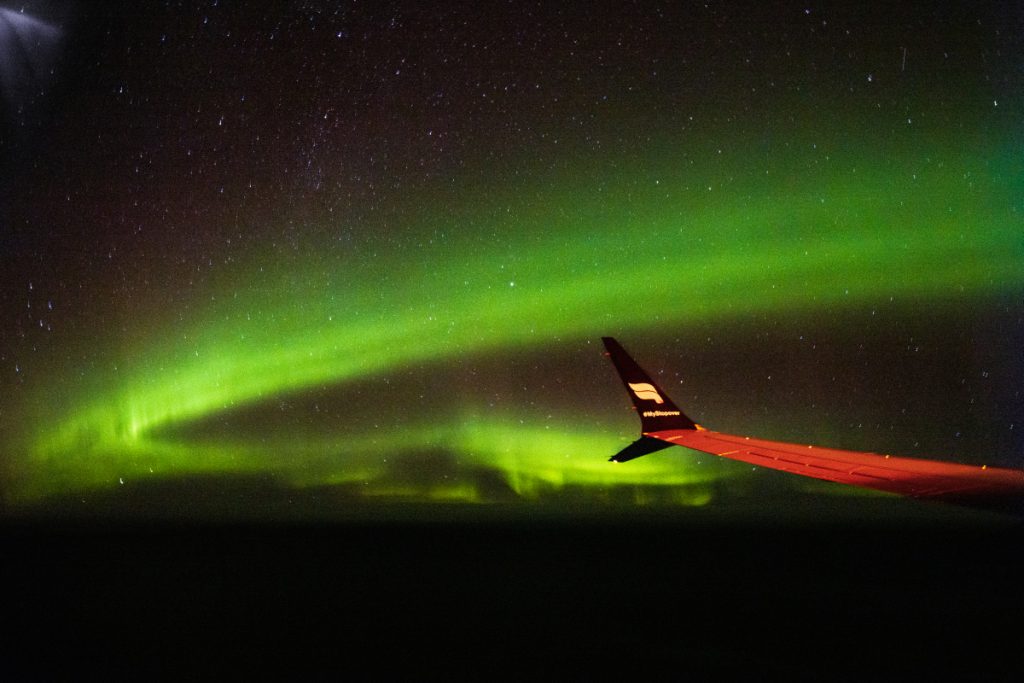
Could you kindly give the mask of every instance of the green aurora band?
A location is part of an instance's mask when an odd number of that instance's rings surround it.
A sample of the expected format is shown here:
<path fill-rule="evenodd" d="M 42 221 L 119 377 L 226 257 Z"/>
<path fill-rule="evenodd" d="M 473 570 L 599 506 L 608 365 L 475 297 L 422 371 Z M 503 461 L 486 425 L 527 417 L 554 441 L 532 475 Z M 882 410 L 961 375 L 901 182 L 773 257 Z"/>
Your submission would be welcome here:
<path fill-rule="evenodd" d="M 383 480 L 388 455 L 444 446 L 466 463 L 499 470 L 514 491 L 528 497 L 542 487 L 653 483 L 691 486 L 679 501 L 694 504 L 708 500 L 706 484 L 723 470 L 693 467 L 683 458 L 645 458 L 626 467 L 609 465 L 602 456 L 622 448 L 624 436 L 587 427 L 553 427 L 507 409 L 486 416 L 454 410 L 443 424 L 407 417 L 388 430 L 348 422 L 335 437 L 189 440 L 174 428 L 284 396 L 365 381 L 389 372 L 514 350 L 538 353 L 556 344 L 614 334 L 725 324 L 767 313 L 805 315 L 820 311 L 956 299 L 969 301 L 1024 290 L 1024 241 L 1019 210 L 1024 191 L 1024 162 L 1009 144 L 994 153 L 937 151 L 868 162 L 836 153 L 827 172 L 810 173 L 802 162 L 729 173 L 746 165 L 736 157 L 703 178 L 691 166 L 667 161 L 603 166 L 589 174 L 553 173 L 547 182 L 495 191 L 484 209 L 426 209 L 415 219 L 401 248 L 368 242 L 345 252 L 325 244 L 311 244 L 286 262 L 269 250 L 223 270 L 173 323 L 139 314 L 128 360 L 99 369 L 75 386 L 52 380 L 46 390 L 63 395 L 59 403 L 37 398 L 5 487 L 12 501 L 116 485 L 120 481 L 201 473 L 268 473 L 291 486 L 363 483 L 381 495 L 403 493 Z M 473 487 L 458 483 L 417 493 L 453 500 L 479 500 Z"/>

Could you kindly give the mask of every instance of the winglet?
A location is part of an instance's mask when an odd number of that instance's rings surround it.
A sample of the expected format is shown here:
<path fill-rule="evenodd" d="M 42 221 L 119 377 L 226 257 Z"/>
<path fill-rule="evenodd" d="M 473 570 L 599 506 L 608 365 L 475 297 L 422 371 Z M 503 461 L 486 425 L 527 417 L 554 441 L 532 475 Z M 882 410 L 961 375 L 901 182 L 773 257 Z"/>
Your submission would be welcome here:
<path fill-rule="evenodd" d="M 665 430 L 695 430 L 699 427 L 680 410 L 668 396 L 630 356 L 613 337 L 602 337 L 607 353 L 619 374 L 641 419 L 642 430 L 643 434 Z"/>
<path fill-rule="evenodd" d="M 642 436 L 638 439 L 608 459 L 612 462 L 624 462 L 661 450 L 671 447 L 673 444 L 669 442 L 646 436 Z"/>

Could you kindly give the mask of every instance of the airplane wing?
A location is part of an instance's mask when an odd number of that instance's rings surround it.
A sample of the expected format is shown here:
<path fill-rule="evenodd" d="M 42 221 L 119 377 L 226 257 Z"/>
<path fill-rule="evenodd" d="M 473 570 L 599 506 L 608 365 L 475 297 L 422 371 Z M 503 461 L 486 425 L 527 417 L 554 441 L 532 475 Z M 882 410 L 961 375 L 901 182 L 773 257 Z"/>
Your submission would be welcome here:
<path fill-rule="evenodd" d="M 698 425 L 685 415 L 613 338 L 604 337 L 607 352 L 631 396 L 642 422 L 642 438 L 612 457 L 611 461 L 622 462 L 674 445 L 799 475 L 919 498 L 927 498 L 1003 509 L 1008 507 L 1015 508 L 1024 500 L 1024 471 L 894 456 L 772 441 L 710 431 Z"/>

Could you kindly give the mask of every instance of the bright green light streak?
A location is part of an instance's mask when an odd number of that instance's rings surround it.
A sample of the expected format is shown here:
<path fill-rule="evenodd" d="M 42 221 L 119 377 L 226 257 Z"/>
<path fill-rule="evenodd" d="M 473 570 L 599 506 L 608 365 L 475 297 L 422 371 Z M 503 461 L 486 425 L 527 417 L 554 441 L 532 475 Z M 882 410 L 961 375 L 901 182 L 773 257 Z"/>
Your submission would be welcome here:
<path fill-rule="evenodd" d="M 823 193 L 770 187 L 758 196 L 736 192 L 714 198 L 683 174 L 643 186 L 621 179 L 609 189 L 573 186 L 533 195 L 510 214 L 487 223 L 466 214 L 428 213 L 424 223 L 445 226 L 445 238 L 379 253 L 375 258 L 326 253 L 283 265 L 254 267 L 227 275 L 188 331 L 176 331 L 134 354 L 139 360 L 99 391 L 70 399 L 71 413 L 42 419 L 29 444 L 29 478 L 62 470 L 66 485 L 108 478 L 109 463 L 125 464 L 125 454 L 144 454 L 170 471 L 234 470 L 272 470 L 254 447 L 218 447 L 215 453 L 192 444 L 164 444 L 152 437 L 153 430 L 283 394 L 370 376 L 397 368 L 516 347 L 542 347 L 561 340 L 646 329 L 715 323 L 773 312 L 808 312 L 821 308 L 993 294 L 1024 288 L 1024 243 L 1017 205 L 1024 189 L 1018 161 L 966 181 L 954 170 L 936 171 L 916 181 L 879 172 L 822 179 Z M 461 432 L 455 440 L 503 469 L 513 483 L 522 471 L 519 452 L 484 448 L 489 442 L 517 443 L 517 438 L 494 424 Z M 530 478 L 560 483 L 601 481 L 609 466 L 601 459 L 588 466 L 566 468 L 549 449 L 540 449 L 546 464 L 527 467 Z M 594 453 L 589 435 L 576 453 Z M 400 438 L 391 448 L 408 448 Z"/>

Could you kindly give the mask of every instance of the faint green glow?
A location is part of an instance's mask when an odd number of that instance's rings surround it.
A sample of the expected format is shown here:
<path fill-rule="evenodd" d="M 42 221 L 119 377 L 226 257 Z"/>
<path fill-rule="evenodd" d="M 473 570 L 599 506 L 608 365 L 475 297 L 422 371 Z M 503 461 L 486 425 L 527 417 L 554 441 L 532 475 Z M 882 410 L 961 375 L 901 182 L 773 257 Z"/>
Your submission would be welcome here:
<path fill-rule="evenodd" d="M 517 422 L 486 422 L 470 421 L 460 425 L 458 436 L 459 450 L 496 466 L 506 473 L 513 488 L 518 493 L 526 495 L 543 485 L 558 488 L 568 485 L 592 485 L 643 484 L 655 481 L 662 484 L 683 485 L 708 483 L 718 475 L 718 470 L 687 467 L 687 454 L 680 450 L 677 457 L 647 458 L 631 463 L 630 467 L 620 467 L 598 454 L 613 454 L 625 446 L 629 441 L 592 433 L 577 433 L 524 425 Z"/>
<path fill-rule="evenodd" d="M 472 419 L 406 429 L 384 436 L 354 424 L 333 443 L 298 438 L 286 443 L 177 443 L 155 437 L 155 430 L 288 394 L 373 377 L 392 370 L 513 348 L 536 348 L 604 334 L 738 320 L 761 314 L 981 296 L 1024 289 L 1024 250 L 1018 204 L 1024 193 L 1024 170 L 1014 154 L 991 158 L 956 156 L 913 173 L 895 163 L 793 180 L 793 173 L 755 179 L 720 192 L 691 169 L 624 170 L 599 184 L 564 179 L 548 188 L 523 188 L 466 211 L 425 210 L 399 246 L 336 250 L 326 240 L 286 261 L 255 252 L 247 265 L 227 270 L 180 315 L 180 326 L 150 329 L 144 315 L 132 337 L 154 340 L 134 346 L 119 371 L 99 370 L 77 391 L 55 379 L 51 391 L 63 393 L 62 410 L 41 410 L 28 430 L 12 493 L 29 495 L 111 484 L 124 477 L 196 472 L 273 472 L 296 485 L 381 480 L 385 455 L 439 443 L 502 472 L 515 493 L 529 497 L 541 487 L 606 486 L 627 483 L 695 484 L 705 481 L 677 458 L 647 458 L 619 468 L 601 458 L 625 445 L 604 435 L 548 430 L 541 425 Z M 467 501 L 475 496 L 454 485 L 450 495 Z M 344 227 L 325 225 L 319 235 Z"/>
<path fill-rule="evenodd" d="M 632 436 L 619 438 L 604 433 L 560 430 L 524 424 L 522 420 L 485 421 L 475 417 L 443 424 L 411 426 L 380 432 L 347 431 L 331 438 L 283 438 L 259 444 L 172 442 L 146 438 L 65 455 L 59 466 L 54 462 L 51 474 L 65 472 L 74 476 L 32 480 L 39 488 L 22 492 L 29 497 L 72 488 L 108 487 L 126 481 L 129 485 L 158 479 L 183 472 L 218 474 L 270 473 L 291 486 L 358 485 L 361 495 L 411 497 L 468 501 L 480 499 L 480 493 L 466 481 L 433 481 L 396 482 L 389 466 L 404 453 L 428 452 L 439 448 L 459 454 L 459 469 L 495 468 L 504 473 L 510 491 L 528 500 L 570 486 L 606 486 L 660 484 L 698 487 L 682 499 L 702 501 L 707 494 L 699 487 L 721 476 L 722 468 L 694 466 L 694 455 L 680 450 L 671 457 L 645 458 L 627 467 L 608 463 L 606 458 L 626 445 Z"/>

